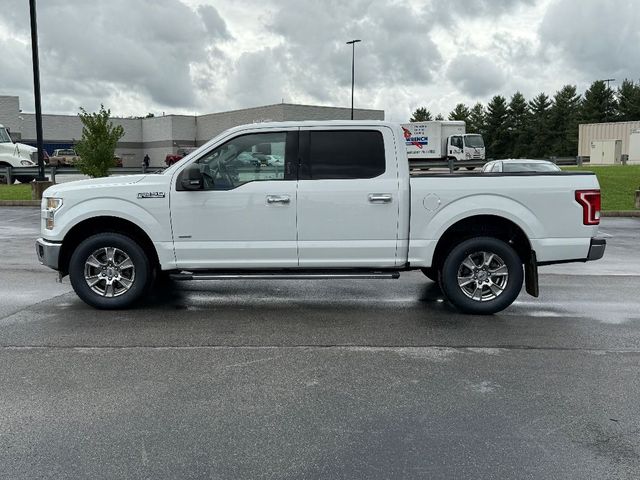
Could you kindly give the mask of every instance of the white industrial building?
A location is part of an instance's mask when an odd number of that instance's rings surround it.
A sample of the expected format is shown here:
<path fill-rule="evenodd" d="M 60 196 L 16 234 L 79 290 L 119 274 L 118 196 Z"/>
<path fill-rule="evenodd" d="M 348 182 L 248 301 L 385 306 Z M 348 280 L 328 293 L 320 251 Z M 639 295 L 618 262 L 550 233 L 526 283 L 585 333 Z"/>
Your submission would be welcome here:
<path fill-rule="evenodd" d="M 628 163 L 640 163 L 640 120 L 629 122 L 617 122 L 586 124 L 579 124 L 579 142 L 578 155 L 584 159 L 589 159 L 591 164 L 617 164 L 622 163 L 624 157 Z"/>
<path fill-rule="evenodd" d="M 125 133 L 118 144 L 116 153 L 122 157 L 124 166 L 139 166 L 145 154 L 149 154 L 152 166 L 163 166 L 166 155 L 177 152 L 178 148 L 200 146 L 221 132 L 234 126 L 267 121 L 332 120 L 350 119 L 350 108 L 345 108 L 289 104 L 278 104 L 225 112 L 197 116 L 183 115 L 171 115 L 147 118 L 112 118 L 113 123 L 122 125 Z M 53 149 L 72 146 L 82 135 L 82 124 L 78 115 L 61 115 L 43 114 L 43 133 L 46 150 L 51 154 Z M 18 96 L 0 96 L 0 123 L 9 129 L 14 140 L 35 145 L 36 140 L 35 127 L 35 113 L 21 113 Z M 354 109 L 354 118 L 362 120 L 384 120 L 384 110 Z"/>

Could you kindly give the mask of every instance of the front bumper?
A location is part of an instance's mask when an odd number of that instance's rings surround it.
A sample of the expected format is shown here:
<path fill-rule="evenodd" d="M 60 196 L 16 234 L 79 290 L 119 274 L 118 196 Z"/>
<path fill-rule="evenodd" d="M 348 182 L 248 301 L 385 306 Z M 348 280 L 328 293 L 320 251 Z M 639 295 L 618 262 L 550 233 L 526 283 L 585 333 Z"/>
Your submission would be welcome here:
<path fill-rule="evenodd" d="M 602 258 L 604 254 L 606 246 L 606 240 L 603 238 L 596 238 L 591 238 L 591 241 L 587 259 L 587 261 L 591 261 L 598 260 Z"/>
<path fill-rule="evenodd" d="M 40 263 L 53 269 L 58 271 L 60 252 L 62 245 L 61 243 L 50 242 L 42 238 L 36 239 L 36 251 Z"/>

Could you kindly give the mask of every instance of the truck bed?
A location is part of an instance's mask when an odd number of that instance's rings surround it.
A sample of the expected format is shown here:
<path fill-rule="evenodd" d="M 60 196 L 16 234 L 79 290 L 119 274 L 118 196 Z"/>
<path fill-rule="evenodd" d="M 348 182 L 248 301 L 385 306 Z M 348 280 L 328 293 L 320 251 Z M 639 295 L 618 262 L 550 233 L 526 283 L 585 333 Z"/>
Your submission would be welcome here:
<path fill-rule="evenodd" d="M 412 264 L 422 258 L 431 258 L 436 243 L 445 230 L 462 219 L 477 215 L 499 216 L 508 219 L 520 228 L 530 240 L 532 249 L 536 251 L 539 262 L 549 262 L 587 257 L 591 237 L 596 236 L 598 227 L 583 225 L 583 209 L 575 199 L 575 190 L 598 189 L 597 177 L 592 172 L 543 172 L 481 174 L 472 172 L 444 173 L 433 172 L 425 175 L 412 174 L 410 181 L 411 207 L 409 245 L 409 260 Z"/>

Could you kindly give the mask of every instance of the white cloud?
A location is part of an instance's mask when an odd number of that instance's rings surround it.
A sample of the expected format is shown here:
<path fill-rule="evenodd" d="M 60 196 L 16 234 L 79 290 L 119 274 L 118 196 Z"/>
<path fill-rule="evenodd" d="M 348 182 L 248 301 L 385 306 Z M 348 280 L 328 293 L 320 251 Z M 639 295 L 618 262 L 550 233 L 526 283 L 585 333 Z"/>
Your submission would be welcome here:
<path fill-rule="evenodd" d="M 640 57 L 637 49 L 640 18 L 634 2 L 619 0 L 598 3 L 575 0 L 411 0 L 236 0 L 230 3 L 213 0 L 49 0 L 38 4 L 44 111 L 55 113 L 76 113 L 79 105 L 93 110 L 103 103 L 119 114 L 140 115 L 150 112 L 201 113 L 273 103 L 281 101 L 346 106 L 350 101 L 351 48 L 344 43 L 353 38 L 363 39 L 356 47 L 356 106 L 384 109 L 392 120 L 405 121 L 415 107 L 426 105 L 433 112 L 447 114 L 458 102 L 486 101 L 496 93 L 509 97 L 518 89 L 529 98 L 542 90 L 552 95 L 564 83 L 577 83 L 580 88 L 602 76 L 640 78 Z M 32 84 L 27 2 L 0 0 L 0 76 L 1 94 L 20 94 L 24 110 L 32 110 Z"/>

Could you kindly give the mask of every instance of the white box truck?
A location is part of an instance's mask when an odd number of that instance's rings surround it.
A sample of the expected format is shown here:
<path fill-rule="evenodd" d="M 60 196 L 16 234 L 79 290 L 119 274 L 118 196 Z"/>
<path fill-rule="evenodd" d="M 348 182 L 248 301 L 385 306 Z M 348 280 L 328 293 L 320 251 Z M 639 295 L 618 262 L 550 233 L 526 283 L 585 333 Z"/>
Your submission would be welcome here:
<path fill-rule="evenodd" d="M 464 121 L 430 121 L 404 124 L 402 126 L 409 161 L 432 160 L 447 160 L 451 158 L 457 161 L 476 161 L 485 160 L 486 156 L 484 141 L 480 134 L 466 133 L 466 126 Z"/>

